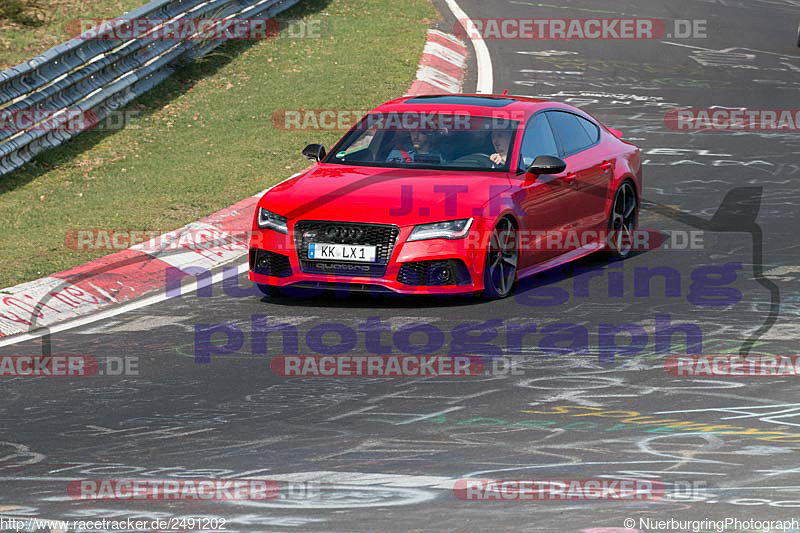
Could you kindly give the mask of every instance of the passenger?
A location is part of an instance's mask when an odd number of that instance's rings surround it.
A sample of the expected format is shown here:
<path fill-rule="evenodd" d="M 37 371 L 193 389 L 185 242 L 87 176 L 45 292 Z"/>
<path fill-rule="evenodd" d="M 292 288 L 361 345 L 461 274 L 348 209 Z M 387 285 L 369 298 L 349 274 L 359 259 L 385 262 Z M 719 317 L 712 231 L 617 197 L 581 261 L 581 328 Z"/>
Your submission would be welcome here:
<path fill-rule="evenodd" d="M 490 158 L 494 164 L 494 168 L 502 167 L 506 165 L 506 160 L 508 155 L 511 138 L 511 131 L 507 129 L 493 129 L 491 135 L 492 141 L 495 151 L 490 157 Z"/>
<path fill-rule="evenodd" d="M 443 164 L 444 160 L 440 152 L 435 148 L 434 143 L 437 131 L 431 130 L 410 130 L 411 147 L 407 150 L 399 146 L 393 149 L 387 157 L 386 161 L 394 163 L 404 163 L 417 162 L 424 163 Z"/>

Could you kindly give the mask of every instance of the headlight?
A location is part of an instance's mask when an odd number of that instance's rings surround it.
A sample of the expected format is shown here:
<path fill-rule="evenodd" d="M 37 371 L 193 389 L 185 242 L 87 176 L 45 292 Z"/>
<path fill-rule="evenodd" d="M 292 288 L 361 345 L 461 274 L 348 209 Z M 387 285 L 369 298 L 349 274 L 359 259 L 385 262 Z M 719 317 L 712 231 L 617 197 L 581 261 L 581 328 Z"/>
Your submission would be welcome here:
<path fill-rule="evenodd" d="M 281 233 L 288 234 L 287 218 L 268 211 L 262 208 L 259 208 L 258 222 L 258 226 L 263 229 L 272 229 Z"/>
<path fill-rule="evenodd" d="M 473 219 L 466 219 L 418 225 L 414 228 L 408 239 L 409 242 L 416 241 L 440 238 L 451 239 L 461 239 L 466 237 L 469 232 Z"/>

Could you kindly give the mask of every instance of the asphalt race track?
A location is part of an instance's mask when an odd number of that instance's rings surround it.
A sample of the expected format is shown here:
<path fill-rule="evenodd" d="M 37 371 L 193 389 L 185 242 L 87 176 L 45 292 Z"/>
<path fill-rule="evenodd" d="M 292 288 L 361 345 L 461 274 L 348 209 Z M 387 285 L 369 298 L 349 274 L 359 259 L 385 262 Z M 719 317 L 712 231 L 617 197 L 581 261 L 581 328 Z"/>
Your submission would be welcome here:
<path fill-rule="evenodd" d="M 643 149 L 645 190 L 639 227 L 667 236 L 662 247 L 613 263 L 596 256 L 520 284 L 510 298 L 490 303 L 473 298 L 405 298 L 334 293 L 285 296 L 270 300 L 255 296 L 245 275 L 214 286 L 211 295 L 191 293 L 89 325 L 52 335 L 45 347 L 40 339 L 0 349 L 2 355 L 50 353 L 92 355 L 110 375 L 122 360 L 137 365 L 138 374 L 51 379 L 5 378 L 0 412 L 0 513 L 59 519 L 224 517 L 227 531 L 587 530 L 625 527 L 624 519 L 654 520 L 800 520 L 800 380 L 790 377 L 672 377 L 663 364 L 670 353 L 798 355 L 800 302 L 797 230 L 800 225 L 800 134 L 796 132 L 689 132 L 668 130 L 663 119 L 670 110 L 688 108 L 794 109 L 800 87 L 800 50 L 796 46 L 799 0 L 577 0 L 562 2 L 460 0 L 460 6 L 471 18 L 662 18 L 671 32 L 674 19 L 707 20 L 707 39 L 537 41 L 486 39 L 494 69 L 494 91 L 562 100 L 584 108 Z M 280 378 L 272 372 L 269 360 L 286 352 L 304 354 L 355 337 L 354 354 L 375 353 L 376 336 L 391 354 L 425 342 L 425 336 L 407 334 L 414 326 L 440 338 L 436 354 L 507 355 L 508 359 L 486 365 L 486 375 L 460 378 Z M 272 501 L 73 501 L 66 490 L 70 481 L 83 479 L 266 478 L 286 488 Z M 655 501 L 460 501 L 451 486 L 463 478 L 522 479 L 649 479 L 664 483 L 665 496 Z M 211 353 L 205 362 L 197 348 L 204 327 L 226 327 L 235 353 Z M 296 328 L 298 347 L 281 345 L 281 334 L 269 334 L 265 351 L 252 326 L 277 323 Z"/>

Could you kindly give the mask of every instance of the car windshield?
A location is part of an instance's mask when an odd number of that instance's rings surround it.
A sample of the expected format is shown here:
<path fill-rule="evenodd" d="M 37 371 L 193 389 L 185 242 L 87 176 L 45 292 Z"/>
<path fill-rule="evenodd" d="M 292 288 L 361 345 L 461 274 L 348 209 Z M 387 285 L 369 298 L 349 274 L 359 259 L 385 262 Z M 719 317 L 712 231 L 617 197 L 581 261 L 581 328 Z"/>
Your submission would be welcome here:
<path fill-rule="evenodd" d="M 409 112 L 405 113 L 380 113 L 367 115 L 336 145 L 325 159 L 325 163 L 402 168 L 419 168 L 507 172 L 510 167 L 512 149 L 519 122 L 505 118 L 454 114 Z"/>

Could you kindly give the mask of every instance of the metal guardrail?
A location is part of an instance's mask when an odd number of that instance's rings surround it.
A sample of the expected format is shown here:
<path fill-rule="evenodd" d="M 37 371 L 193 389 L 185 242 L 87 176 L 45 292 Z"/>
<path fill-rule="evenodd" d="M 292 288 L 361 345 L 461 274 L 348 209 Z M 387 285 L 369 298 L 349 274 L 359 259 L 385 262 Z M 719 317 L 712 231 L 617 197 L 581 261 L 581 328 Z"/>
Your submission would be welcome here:
<path fill-rule="evenodd" d="M 142 38 L 148 31 L 127 40 L 110 37 L 119 35 L 114 30 L 129 23 L 129 19 L 156 19 L 170 22 L 188 18 L 219 19 L 271 18 L 295 4 L 300 0 L 155 0 L 113 21 L 93 38 L 79 36 L 59 45 L 28 61 L 0 73 L 0 113 L 41 112 L 46 115 L 54 111 L 49 120 L 60 113 L 75 112 L 91 112 L 97 121 L 149 90 L 172 74 L 178 65 L 205 55 L 226 41 L 193 39 L 163 40 Z M 12 128 L 0 129 L 0 176 L 19 168 L 43 150 L 60 145 L 81 132 L 62 128 L 49 129 L 42 126 L 43 120 L 17 132 Z"/>

